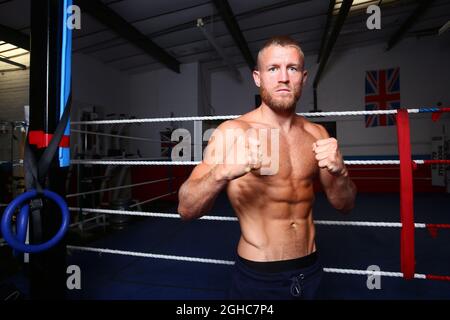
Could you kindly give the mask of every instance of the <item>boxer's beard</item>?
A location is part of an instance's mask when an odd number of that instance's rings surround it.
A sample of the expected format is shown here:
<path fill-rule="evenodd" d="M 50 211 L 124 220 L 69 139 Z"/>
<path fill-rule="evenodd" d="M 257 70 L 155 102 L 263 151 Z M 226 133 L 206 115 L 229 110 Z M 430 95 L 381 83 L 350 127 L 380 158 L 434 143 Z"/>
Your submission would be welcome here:
<path fill-rule="evenodd" d="M 261 84 L 260 89 L 261 100 L 275 112 L 283 112 L 281 113 L 291 112 L 295 111 L 297 101 L 298 101 L 301 95 L 301 87 L 293 88 L 288 88 L 292 90 L 289 96 L 278 96 L 278 97 L 271 95 L 269 91 L 265 88 L 263 84 Z"/>

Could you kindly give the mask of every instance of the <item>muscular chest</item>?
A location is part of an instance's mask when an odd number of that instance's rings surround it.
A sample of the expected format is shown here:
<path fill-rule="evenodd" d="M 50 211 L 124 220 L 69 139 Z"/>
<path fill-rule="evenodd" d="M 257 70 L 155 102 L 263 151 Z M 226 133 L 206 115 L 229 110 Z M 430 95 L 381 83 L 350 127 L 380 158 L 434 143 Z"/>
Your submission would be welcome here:
<path fill-rule="evenodd" d="M 279 179 L 300 180 L 310 180 L 317 173 L 318 168 L 314 153 L 312 149 L 312 145 L 315 140 L 312 136 L 304 133 L 298 133 L 287 136 L 285 135 L 280 135 L 279 140 L 279 152 L 274 155 L 278 157 L 278 173 L 273 177 Z"/>
<path fill-rule="evenodd" d="M 319 170 L 312 149 L 312 145 L 314 141 L 313 137 L 292 136 L 288 137 L 280 136 L 278 155 L 278 169 L 274 175 L 264 175 L 259 172 L 252 172 L 237 179 L 232 181 L 227 188 L 230 195 L 236 199 L 240 197 L 247 198 L 255 194 L 255 190 L 258 190 L 256 194 L 269 196 L 265 199 L 271 199 L 277 201 L 283 201 L 292 203 L 301 201 L 311 198 L 312 182 Z"/>
<path fill-rule="evenodd" d="M 305 191 L 312 191 L 312 182 L 319 170 L 312 147 L 312 145 L 315 141 L 314 137 L 305 133 L 296 133 L 298 134 L 284 135 L 280 134 L 278 142 L 278 148 L 272 148 L 273 140 L 269 145 L 270 150 L 277 151 L 270 155 L 272 168 L 275 160 L 277 169 L 274 174 L 265 175 L 258 171 L 253 171 L 231 182 L 228 187 L 228 191 L 231 196 L 235 198 L 243 197 L 243 199 L 255 194 L 255 189 L 259 195 L 270 195 L 271 200 L 293 202 L 304 200 L 311 197 L 311 193 Z"/>

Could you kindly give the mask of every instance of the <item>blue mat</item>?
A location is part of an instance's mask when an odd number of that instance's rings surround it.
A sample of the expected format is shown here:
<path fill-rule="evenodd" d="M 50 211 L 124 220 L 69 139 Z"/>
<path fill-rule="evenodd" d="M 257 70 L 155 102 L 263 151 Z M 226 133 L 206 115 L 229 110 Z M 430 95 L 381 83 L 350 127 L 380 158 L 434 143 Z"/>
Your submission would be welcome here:
<path fill-rule="evenodd" d="M 82 290 L 67 290 L 68 299 L 114 299 L 191 300 L 226 299 L 232 266 L 129 256 L 75 251 L 68 252 L 67 263 L 77 265 L 81 268 Z M 226 260 L 234 260 L 236 247 L 240 234 L 238 223 L 197 220 L 186 223 L 178 219 L 145 218 L 130 223 L 125 229 L 103 237 L 86 246 L 148 253 Z M 378 265 L 382 271 L 400 272 L 400 228 L 382 228 L 316 225 L 316 241 L 323 267 L 329 267 L 365 270 L 371 265 Z M 319 293 L 319 299 L 450 299 L 450 282 L 417 279 L 411 280 L 389 277 L 381 277 L 381 289 L 368 290 L 366 276 L 325 273 Z M 347 215 L 341 214 L 332 208 L 323 194 L 317 194 L 313 216 L 317 220 L 339 220 L 399 222 L 399 194 L 358 194 L 354 211 Z M 416 251 L 416 273 L 443 275 L 450 275 L 450 230 L 440 230 L 436 239 L 432 238 L 427 229 L 416 229 L 415 235 Z M 446 194 L 415 194 L 415 223 L 450 223 L 450 196 Z M 235 215 L 225 194 L 220 194 L 212 211 L 216 215 Z M 23 276 L 18 275 L 9 279 L 23 291 L 27 290 Z M 175 206 L 166 212 L 177 212 Z"/>

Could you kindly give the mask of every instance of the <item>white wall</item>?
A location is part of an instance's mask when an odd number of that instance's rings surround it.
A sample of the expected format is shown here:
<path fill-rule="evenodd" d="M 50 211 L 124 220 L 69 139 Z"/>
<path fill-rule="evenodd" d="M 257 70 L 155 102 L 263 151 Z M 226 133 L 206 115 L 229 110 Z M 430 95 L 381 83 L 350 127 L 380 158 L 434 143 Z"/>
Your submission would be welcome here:
<path fill-rule="evenodd" d="M 74 54 L 72 62 L 72 80 L 73 102 L 89 105 L 97 105 L 105 107 L 108 112 L 113 112 L 126 110 L 129 102 L 129 81 L 128 76 L 117 71 L 85 55 L 79 54 Z M 23 106 L 29 104 L 29 69 L 16 71 L 0 73 L 0 120 L 23 120 Z M 29 65 L 29 56 L 24 56 L 14 60 L 20 63 Z"/>
<path fill-rule="evenodd" d="M 129 106 L 130 91 L 129 86 L 129 78 L 127 74 L 118 71 L 86 55 L 75 53 L 72 57 L 72 113 L 71 117 L 72 121 L 80 120 L 83 111 L 92 112 L 95 107 L 95 112 L 99 114 L 99 117 L 104 119 L 107 114 L 113 114 L 127 113 Z M 104 153 L 107 148 L 107 142 L 112 140 L 98 135 L 95 151 L 97 153 Z M 73 151 L 76 146 L 78 150 L 82 151 L 78 143 L 80 135 L 72 131 L 71 136 L 71 146 Z M 84 129 L 109 133 L 113 126 L 92 126 Z M 72 126 L 73 129 L 80 129 L 80 126 Z"/>
<path fill-rule="evenodd" d="M 169 70 L 163 69 L 145 73 L 130 76 L 130 105 L 129 112 L 139 118 L 170 117 L 172 113 L 174 117 L 187 116 L 194 116 L 198 115 L 199 109 L 199 77 L 200 67 L 198 63 L 181 64 L 179 74 Z M 130 128 L 131 135 L 155 139 L 159 139 L 160 131 L 172 126 L 176 128 L 182 127 L 188 129 L 193 136 L 193 121 L 187 122 L 171 122 L 149 123 L 134 126 Z M 160 157 L 160 143 L 153 143 L 139 142 L 133 144 L 132 149 L 139 148 L 144 157 Z"/>
<path fill-rule="evenodd" d="M 254 108 L 255 95 L 258 94 L 258 90 L 253 81 L 252 75 L 248 67 L 244 67 L 238 68 L 243 80 L 242 82 L 238 82 L 228 70 L 217 72 L 213 72 L 211 75 L 211 103 L 215 111 L 216 115 L 237 115 L 242 114 L 251 110 Z"/>
<path fill-rule="evenodd" d="M 72 91 L 73 97 L 72 120 L 78 120 L 81 109 L 90 109 L 94 106 L 103 113 L 115 113 L 127 112 L 130 98 L 129 93 L 129 80 L 128 75 L 119 72 L 87 56 L 80 54 L 74 54 L 72 61 Z M 17 71 L 0 73 L 0 120 L 24 120 L 24 106 L 29 104 L 29 70 Z M 16 59 L 17 62 L 29 65 L 29 55 Z M 8 150 L 1 149 L 0 152 L 3 160 L 3 154 L 7 155 Z M 72 145 L 77 142 L 76 135 L 73 135 Z M 0 139 L 5 138 L 1 134 Z"/>
<path fill-rule="evenodd" d="M 411 38 L 404 40 L 387 53 L 383 44 L 364 47 L 333 53 L 323 74 L 318 90 L 318 107 L 323 111 L 364 110 L 364 80 L 366 71 L 396 67 L 400 67 L 401 102 L 404 107 L 415 108 L 422 106 L 435 106 L 438 101 L 445 106 L 450 106 L 450 67 L 448 38 L 432 37 L 418 40 Z M 345 155 L 351 156 L 374 155 L 397 155 L 396 130 L 395 126 L 385 127 L 365 128 L 364 117 L 353 117 L 351 118 L 325 118 L 324 121 L 337 119 L 337 135 Z M 211 74 L 212 104 L 218 114 L 240 114 L 250 111 L 254 103 L 254 95 L 258 93 L 248 68 L 240 68 L 246 82 L 240 84 L 233 80 L 225 70 Z M 411 116 L 411 135 L 413 154 L 421 155 L 430 153 L 432 132 L 441 131 L 444 121 L 432 123 L 429 114 Z M 317 69 L 316 56 L 308 56 L 306 60 L 306 67 L 309 72 L 309 79 L 297 108 L 297 112 L 307 112 L 313 109 L 313 95 L 312 84 Z"/>
<path fill-rule="evenodd" d="M 250 111 L 254 108 L 255 100 L 255 95 L 260 94 L 255 84 L 250 69 L 245 66 L 238 69 L 244 81 L 238 82 L 228 70 L 211 73 L 211 97 L 212 105 L 215 110 L 217 115 L 238 115 Z M 313 104 L 312 77 L 309 75 L 308 81 L 298 104 L 297 112 L 302 112 L 307 111 L 313 108 Z M 314 64 L 316 56 L 307 56 L 305 59 L 305 66 L 309 73 L 317 67 Z"/>
<path fill-rule="evenodd" d="M 75 104 L 90 106 L 97 106 L 103 108 L 105 113 L 126 113 L 129 107 L 130 92 L 129 83 L 129 76 L 114 69 L 88 56 L 77 53 L 73 54 L 72 67 L 72 82 L 73 100 Z"/>
<path fill-rule="evenodd" d="M 435 37 L 426 39 L 416 40 L 412 38 L 403 40 L 398 46 L 387 52 L 384 45 L 380 45 L 354 49 L 346 52 L 341 52 L 331 58 L 330 64 L 323 76 L 319 89 L 318 97 L 320 108 L 324 110 L 336 110 L 361 109 L 364 104 L 364 79 L 366 70 L 386 69 L 400 66 L 400 84 L 401 102 L 403 107 L 414 108 L 425 106 L 435 106 L 439 101 L 446 105 L 450 105 L 450 94 L 448 86 L 450 82 L 450 74 L 445 70 L 450 70 L 450 62 L 448 58 L 450 51 L 450 47 L 444 48 L 441 42 L 442 38 Z M 351 155 L 392 155 L 397 154 L 396 131 L 396 126 L 365 128 L 363 118 L 352 118 L 345 121 L 338 122 L 338 137 L 344 141 L 346 145 L 355 145 L 344 148 L 345 153 Z M 441 125 L 432 123 L 430 114 L 422 115 L 411 115 L 411 130 L 412 152 L 416 154 L 430 154 L 431 136 L 434 127 Z"/>
<path fill-rule="evenodd" d="M 83 111 L 92 111 L 94 107 L 102 119 L 109 113 L 122 114 L 139 118 L 164 117 L 170 117 L 171 113 L 175 116 L 190 116 L 205 113 L 209 99 L 207 89 L 203 90 L 200 84 L 208 88 L 209 82 L 207 73 L 205 79 L 200 78 L 200 64 L 194 63 L 181 65 L 181 72 L 178 74 L 166 69 L 129 76 L 114 69 L 88 56 L 78 53 L 73 55 L 72 66 L 72 82 L 73 104 L 72 121 L 78 121 Z M 0 119 L 9 120 L 13 119 L 18 120 L 23 118 L 23 106 L 28 104 L 29 99 L 28 94 L 29 80 L 28 71 L 15 71 L 0 76 L 0 104 L 1 111 Z M 122 134 L 159 140 L 159 131 L 171 126 L 170 122 L 126 126 Z M 159 157 L 161 151 L 160 142 L 148 143 L 142 141 L 134 142 L 124 139 L 127 151 L 135 154 L 138 147 L 144 157 Z M 97 125 L 86 129 L 108 133 L 112 130 L 118 130 L 121 126 L 113 126 Z M 193 122 L 174 122 L 172 126 L 187 128 L 193 136 Z M 72 132 L 72 147 L 78 142 L 78 134 Z M 106 138 L 99 136 L 98 144 L 104 146 L 108 143 Z M 16 86 L 15 90 L 10 90 L 11 86 Z"/>
<path fill-rule="evenodd" d="M 243 66 L 240 71 L 244 79 L 242 83 L 237 82 L 227 70 L 208 74 L 199 63 L 182 64 L 180 74 L 165 69 L 134 75 L 124 74 L 83 54 L 73 54 L 72 82 L 74 110 L 73 119 L 77 119 L 77 110 L 95 106 L 103 113 L 123 113 L 140 118 L 179 116 L 201 115 L 210 112 L 209 103 L 217 115 L 240 114 L 250 111 L 254 106 L 254 95 L 258 93 L 249 69 Z M 450 69 L 448 37 L 430 37 L 418 40 L 411 38 L 405 39 L 392 50 L 385 52 L 383 44 L 334 52 L 324 73 L 318 91 L 319 108 L 324 111 L 339 110 L 364 110 L 364 79 L 366 71 L 400 66 L 401 104 L 411 108 L 422 106 L 433 106 L 440 101 L 445 106 L 450 106 Z M 337 118 L 337 133 L 345 155 L 397 155 L 396 131 L 394 127 L 364 128 L 364 117 Z M 0 119 L 22 119 L 24 105 L 28 104 L 28 70 L 0 74 Z M 411 116 L 413 153 L 420 155 L 430 153 L 431 135 L 443 132 L 443 125 L 450 122 L 449 115 L 444 115 L 442 120 L 437 123 L 431 123 L 429 114 Z M 315 56 L 306 56 L 306 67 L 309 72 L 309 79 L 297 109 L 298 113 L 313 109 L 313 96 L 312 85 L 317 67 Z M 172 124 L 166 122 L 131 126 L 127 134 L 159 140 L 159 132 Z M 158 157 L 160 153 L 160 143 L 139 142 L 130 144 L 130 151 L 134 153 L 138 147 L 144 157 Z M 193 122 L 173 122 L 173 126 L 187 128 L 193 135 Z M 110 130 L 105 126 L 96 129 Z M 446 131 L 450 133 L 450 123 Z"/>

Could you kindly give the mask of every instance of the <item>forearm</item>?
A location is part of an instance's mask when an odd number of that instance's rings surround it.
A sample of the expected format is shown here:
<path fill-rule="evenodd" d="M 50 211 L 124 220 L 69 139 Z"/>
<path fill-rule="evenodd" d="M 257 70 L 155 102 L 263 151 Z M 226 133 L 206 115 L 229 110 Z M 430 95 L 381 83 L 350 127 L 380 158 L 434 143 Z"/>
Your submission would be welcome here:
<path fill-rule="evenodd" d="M 349 178 L 347 170 L 345 168 L 345 173 L 339 176 L 335 176 L 332 183 L 327 191 L 327 196 L 330 202 L 334 208 L 343 212 L 348 212 L 353 209 L 356 195 L 357 191 L 356 187 L 352 180 Z"/>
<path fill-rule="evenodd" d="M 217 196 L 226 185 L 228 180 L 221 176 L 218 171 L 218 166 L 215 166 L 205 175 L 201 179 L 187 180 L 181 187 L 179 193 L 179 202 L 178 211 L 182 218 L 186 220 L 197 218 L 209 211 L 212 207 Z"/>

